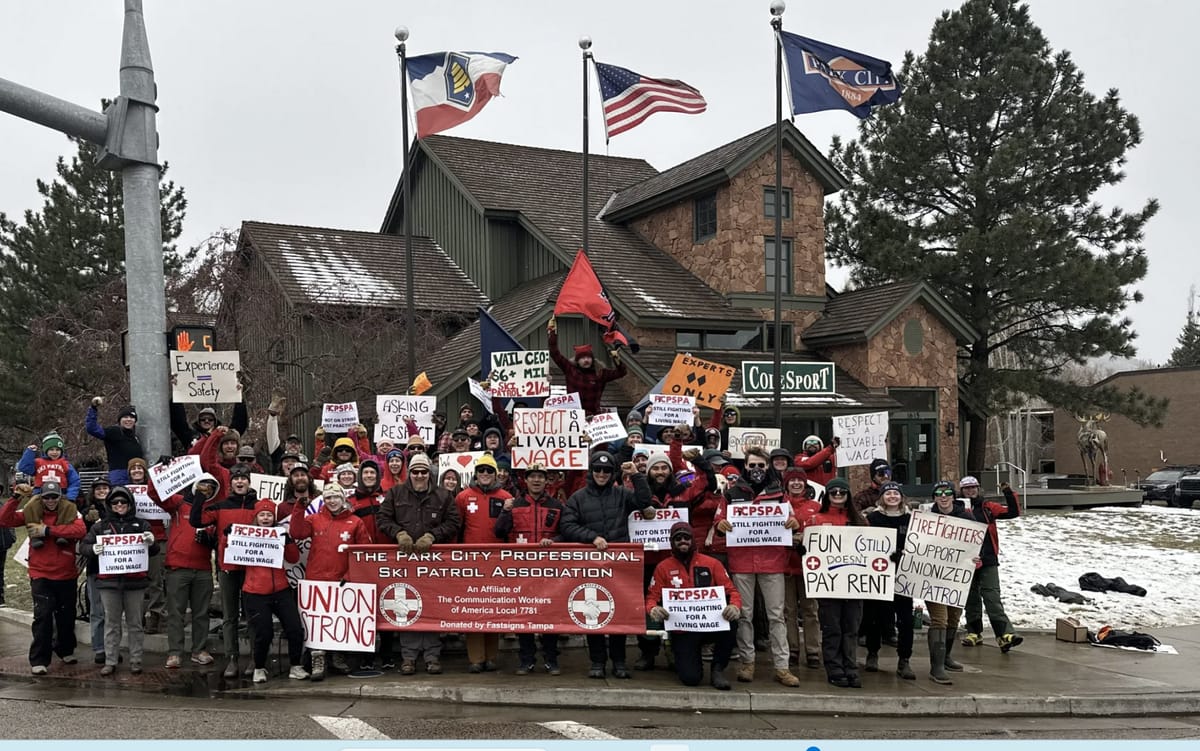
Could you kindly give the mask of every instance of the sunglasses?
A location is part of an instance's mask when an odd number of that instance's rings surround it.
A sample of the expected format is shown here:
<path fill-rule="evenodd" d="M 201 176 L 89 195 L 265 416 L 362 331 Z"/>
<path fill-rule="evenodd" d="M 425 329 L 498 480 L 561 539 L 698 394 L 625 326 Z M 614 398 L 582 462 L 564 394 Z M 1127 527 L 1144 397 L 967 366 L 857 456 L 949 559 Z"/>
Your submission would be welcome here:
<path fill-rule="evenodd" d="M 129 505 L 129 501 L 122 499 L 114 499 L 111 501 L 111 505 Z M 57 500 L 57 497 L 52 497 L 56 500 Z"/>
<path fill-rule="evenodd" d="M 768 465 L 764 463 L 759 464 L 759 463 L 752 464 L 748 463 L 744 466 L 748 469 L 756 469 L 754 468 L 765 469 Z"/>
<path fill-rule="evenodd" d="M 669 538 L 673 541 L 686 540 L 690 541 L 694 538 L 692 535 L 684 533 L 679 533 Z"/>
<path fill-rule="evenodd" d="M 497 471 L 489 467 L 477 467 L 475 471 L 480 474 L 493 474 Z"/>
<path fill-rule="evenodd" d="M 844 489 L 839 488 L 835 488 L 828 491 L 829 496 L 845 496 L 849 495 L 848 491 Z"/>
<path fill-rule="evenodd" d="M 612 474 L 613 469 L 606 467 L 595 467 L 590 470 L 594 473 Z"/>
<path fill-rule="evenodd" d="M 943 490 L 938 490 L 934 492 L 934 496 L 939 496 L 954 497 L 954 491 L 949 489 L 945 489 Z"/>
<path fill-rule="evenodd" d="M 415 470 L 410 470 L 410 474 L 416 476 L 424 476 L 430 474 L 428 470 L 413 469 Z"/>

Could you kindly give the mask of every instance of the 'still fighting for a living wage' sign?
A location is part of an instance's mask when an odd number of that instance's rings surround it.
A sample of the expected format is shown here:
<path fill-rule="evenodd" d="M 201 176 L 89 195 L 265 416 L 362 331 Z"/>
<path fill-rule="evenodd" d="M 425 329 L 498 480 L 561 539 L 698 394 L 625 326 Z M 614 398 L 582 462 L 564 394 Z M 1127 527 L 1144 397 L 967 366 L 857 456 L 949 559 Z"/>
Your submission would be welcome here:
<path fill-rule="evenodd" d="M 127 534 L 97 535 L 96 541 L 103 546 L 98 557 L 99 574 L 104 575 L 126 574 L 147 572 L 149 567 L 148 547 L 141 533 Z"/>
<path fill-rule="evenodd" d="M 787 503 L 731 503 L 726 506 L 726 519 L 734 528 L 725 534 L 727 547 L 775 546 L 792 544 L 792 533 L 785 525 L 791 513 L 791 506 Z"/>
<path fill-rule="evenodd" d="M 805 553 L 802 557 L 807 597 L 833 599 L 863 599 L 889 601 L 893 599 L 893 565 L 890 557 L 896 547 L 894 529 L 856 526 L 826 526 L 808 527 L 804 533 Z"/>
<path fill-rule="evenodd" d="M 177 403 L 234 403 L 242 401 L 242 393 L 238 383 L 238 374 L 240 370 L 240 355 L 238 351 L 211 352 L 207 351 L 172 351 L 169 358 L 172 389 L 172 400 Z"/>
<path fill-rule="evenodd" d="M 280 527 L 234 524 L 226 538 L 226 545 L 223 563 L 231 565 L 262 566 L 272 568 L 282 568 L 285 542 L 284 534 Z"/>
<path fill-rule="evenodd" d="M 349 581 L 376 585 L 378 593 L 379 630 L 523 633 L 645 633 L 645 614 L 642 584 L 643 550 L 638 544 L 610 544 L 605 551 L 574 545 L 469 545 L 437 546 L 425 553 L 402 554 L 395 546 L 350 546 Z"/>
<path fill-rule="evenodd" d="M 723 611 L 727 604 L 724 586 L 689 588 L 663 588 L 662 593 L 662 602 L 669 615 L 663 626 L 669 630 L 695 632 L 723 631 L 729 629 L 729 622 L 724 619 Z"/>

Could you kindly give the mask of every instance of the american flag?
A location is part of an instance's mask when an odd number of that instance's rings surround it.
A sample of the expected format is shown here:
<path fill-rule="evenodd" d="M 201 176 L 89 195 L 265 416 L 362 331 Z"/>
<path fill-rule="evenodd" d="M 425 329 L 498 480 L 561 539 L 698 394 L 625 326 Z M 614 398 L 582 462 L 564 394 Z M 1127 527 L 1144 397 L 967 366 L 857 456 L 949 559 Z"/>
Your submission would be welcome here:
<path fill-rule="evenodd" d="M 617 66 L 595 62 L 603 100 L 606 132 L 609 139 L 638 125 L 655 112 L 677 112 L 689 114 L 698 114 L 706 111 L 706 102 L 698 90 L 681 81 L 669 79 L 651 78 Z"/>

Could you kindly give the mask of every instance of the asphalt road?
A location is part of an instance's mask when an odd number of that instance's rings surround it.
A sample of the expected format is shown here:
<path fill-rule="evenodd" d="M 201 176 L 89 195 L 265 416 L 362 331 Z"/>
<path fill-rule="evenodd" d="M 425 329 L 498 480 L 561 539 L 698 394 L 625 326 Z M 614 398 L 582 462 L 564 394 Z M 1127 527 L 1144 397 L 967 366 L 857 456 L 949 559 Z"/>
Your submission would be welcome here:
<path fill-rule="evenodd" d="M 701 739 L 938 739 L 997 740 L 1024 739 L 1200 739 L 1200 716 L 1132 718 L 989 718 L 932 720 L 928 718 L 846 718 L 759 714 L 589 710 L 509 706 L 451 705 L 394 700 L 298 699 L 214 699 L 40 685 L 36 683 L 0 682 L 0 724 L 7 739 L 253 739 L 440 740 L 449 739 L 506 740 L 562 740 L 566 738 L 609 738 L 654 740 Z"/>

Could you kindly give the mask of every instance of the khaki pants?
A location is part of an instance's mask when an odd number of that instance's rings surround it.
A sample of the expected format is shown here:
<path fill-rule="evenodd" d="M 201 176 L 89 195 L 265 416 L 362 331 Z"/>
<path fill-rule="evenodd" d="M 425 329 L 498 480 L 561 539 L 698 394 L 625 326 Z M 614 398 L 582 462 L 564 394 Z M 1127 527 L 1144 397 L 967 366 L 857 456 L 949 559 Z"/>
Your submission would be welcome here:
<path fill-rule="evenodd" d="M 800 637 L 799 620 L 803 621 L 803 641 L 805 656 L 817 656 L 821 654 L 821 636 L 818 613 L 818 605 L 816 599 L 810 599 L 805 596 L 803 575 L 787 575 L 785 582 L 785 618 L 788 634 L 789 651 L 798 655 L 800 648 Z"/>
<path fill-rule="evenodd" d="M 754 601 L 755 587 L 761 590 L 768 623 L 773 666 L 777 669 L 787 669 L 789 662 L 787 631 L 784 620 L 785 574 L 730 574 L 742 598 L 742 615 L 737 628 L 737 642 L 739 661 L 745 664 L 752 664 L 756 661 L 753 623 L 755 606 Z"/>

